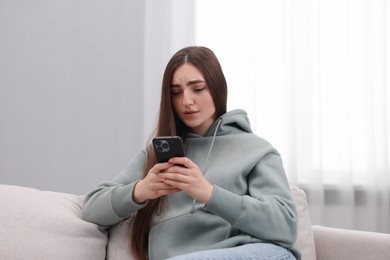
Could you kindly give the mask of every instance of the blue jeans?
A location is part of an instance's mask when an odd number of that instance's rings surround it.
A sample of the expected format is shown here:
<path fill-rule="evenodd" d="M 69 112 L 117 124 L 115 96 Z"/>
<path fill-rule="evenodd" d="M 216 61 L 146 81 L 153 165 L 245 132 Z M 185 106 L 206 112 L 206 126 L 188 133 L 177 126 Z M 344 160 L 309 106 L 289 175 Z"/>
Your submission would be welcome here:
<path fill-rule="evenodd" d="M 200 251 L 174 257 L 167 259 L 170 260 L 211 260 L 238 260 L 236 259 L 245 260 L 294 260 L 296 259 L 292 253 L 287 249 L 273 244 L 265 243 L 252 243 L 230 248 L 226 248 L 210 250 Z"/>

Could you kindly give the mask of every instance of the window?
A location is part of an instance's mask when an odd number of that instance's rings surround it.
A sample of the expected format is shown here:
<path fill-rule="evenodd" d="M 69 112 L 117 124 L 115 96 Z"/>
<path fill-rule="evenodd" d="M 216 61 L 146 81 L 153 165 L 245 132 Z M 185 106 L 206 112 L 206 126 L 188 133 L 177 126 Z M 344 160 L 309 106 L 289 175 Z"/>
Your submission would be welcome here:
<path fill-rule="evenodd" d="M 326 184 L 342 185 L 348 183 L 363 185 L 376 182 L 372 176 L 378 175 L 385 176 L 389 181 L 389 125 L 389 74 L 388 70 L 389 52 L 384 44 L 389 38 L 389 21 L 385 19 L 385 13 L 390 11 L 383 2 L 363 0 L 357 1 L 229 1 L 215 1 L 197 0 L 196 5 L 196 44 L 210 47 L 219 58 L 227 78 L 229 89 L 228 109 L 243 108 L 248 112 L 254 132 L 270 141 L 282 154 L 289 179 L 294 183 L 310 183 L 315 179 Z"/>

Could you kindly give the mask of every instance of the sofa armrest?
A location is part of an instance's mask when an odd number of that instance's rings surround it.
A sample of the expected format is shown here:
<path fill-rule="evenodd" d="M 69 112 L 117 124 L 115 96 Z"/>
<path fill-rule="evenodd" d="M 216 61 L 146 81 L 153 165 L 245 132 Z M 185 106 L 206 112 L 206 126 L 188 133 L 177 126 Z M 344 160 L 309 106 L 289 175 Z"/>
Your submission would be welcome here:
<path fill-rule="evenodd" d="M 102 260 L 106 259 L 106 246 L 108 241 L 107 230 L 97 225 L 85 221 L 81 219 L 81 210 L 83 201 L 83 197 L 72 194 L 37 190 L 32 188 L 0 184 L 0 259 L 22 260 L 27 259 L 31 260 L 52 259 L 60 260 L 65 259 L 87 259 Z"/>
<path fill-rule="evenodd" d="M 337 228 L 333 228 L 316 225 L 312 226 L 314 236 L 317 260 L 326 260 L 330 259 L 335 260 L 342 259 L 369 260 L 379 260 L 388 259 L 390 255 L 390 234 L 353 230 L 349 230 Z"/>

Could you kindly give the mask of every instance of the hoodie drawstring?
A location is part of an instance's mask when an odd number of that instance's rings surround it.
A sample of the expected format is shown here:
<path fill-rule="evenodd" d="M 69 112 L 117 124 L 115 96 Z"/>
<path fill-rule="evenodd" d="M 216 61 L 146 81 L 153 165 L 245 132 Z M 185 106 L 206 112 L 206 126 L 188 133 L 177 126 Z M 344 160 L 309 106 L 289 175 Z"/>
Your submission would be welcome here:
<path fill-rule="evenodd" d="M 214 143 L 217 133 L 219 127 L 222 121 L 222 118 L 219 118 L 215 129 L 213 135 L 213 137 L 211 143 L 209 147 L 208 153 L 206 157 L 205 161 L 202 168 L 201 169 L 202 174 L 204 174 L 204 169 L 205 169 L 211 153 Z M 159 216 L 161 211 L 161 197 L 160 200 L 158 203 L 157 216 Z M 192 203 L 192 207 L 191 214 L 193 214 L 195 210 L 195 206 L 196 200 L 194 199 Z"/>
<path fill-rule="evenodd" d="M 203 174 L 210 156 L 214 143 L 218 129 L 222 120 L 222 118 L 219 118 L 215 129 L 214 131 L 212 140 L 209 148 L 208 153 L 202 168 L 201 169 L 202 174 Z M 191 215 L 192 214 L 193 214 L 195 210 L 195 205 L 196 201 L 194 198 L 192 205 Z"/>

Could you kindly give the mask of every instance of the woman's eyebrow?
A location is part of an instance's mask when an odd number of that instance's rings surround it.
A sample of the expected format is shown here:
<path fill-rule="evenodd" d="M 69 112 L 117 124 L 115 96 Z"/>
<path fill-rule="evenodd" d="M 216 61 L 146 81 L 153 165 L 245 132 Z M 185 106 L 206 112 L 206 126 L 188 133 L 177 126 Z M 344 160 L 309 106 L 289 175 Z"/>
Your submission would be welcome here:
<path fill-rule="evenodd" d="M 196 80 L 194 80 L 187 82 L 187 86 L 200 83 L 205 83 L 205 81 L 200 79 Z"/>
<path fill-rule="evenodd" d="M 188 86 L 200 83 L 205 83 L 205 81 L 201 79 L 196 79 L 198 80 L 192 80 L 187 82 L 186 85 Z M 170 86 L 171 88 L 180 87 L 181 87 L 181 85 L 176 83 L 171 83 Z"/>

